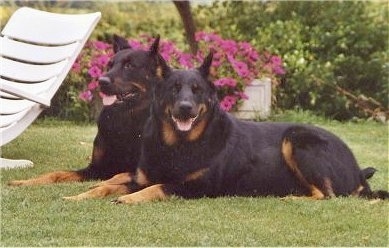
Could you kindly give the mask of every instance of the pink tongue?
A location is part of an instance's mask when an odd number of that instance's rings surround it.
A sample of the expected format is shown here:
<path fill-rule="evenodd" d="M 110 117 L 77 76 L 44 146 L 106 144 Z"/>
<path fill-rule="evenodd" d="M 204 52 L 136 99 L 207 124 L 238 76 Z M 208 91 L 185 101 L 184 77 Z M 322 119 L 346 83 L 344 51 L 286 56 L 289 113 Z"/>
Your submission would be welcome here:
<path fill-rule="evenodd" d="M 185 121 L 178 120 L 176 121 L 177 127 L 180 131 L 189 131 L 191 129 L 193 121 L 190 118 L 189 120 Z"/>
<path fill-rule="evenodd" d="M 105 95 L 102 95 L 103 105 L 106 106 L 112 105 L 117 99 L 116 95 L 109 96 Z"/>

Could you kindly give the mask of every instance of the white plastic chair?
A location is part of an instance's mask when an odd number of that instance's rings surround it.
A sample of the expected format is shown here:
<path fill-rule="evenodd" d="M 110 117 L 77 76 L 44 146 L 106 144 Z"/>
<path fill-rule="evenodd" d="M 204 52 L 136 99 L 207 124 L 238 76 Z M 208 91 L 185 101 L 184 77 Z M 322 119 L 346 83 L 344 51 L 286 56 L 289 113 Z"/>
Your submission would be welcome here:
<path fill-rule="evenodd" d="M 43 109 L 49 107 L 52 98 L 62 83 L 88 38 L 94 29 L 101 16 L 100 12 L 85 14 L 63 14 L 46 12 L 26 7 L 22 7 L 13 13 L 0 35 L 0 147 L 6 144 L 18 136 L 36 119 Z M 19 167 L 17 162 L 8 163 L 9 160 L 1 159 L 0 168 L 6 168 Z M 24 159 L 22 163 L 24 167 L 26 163 Z"/>

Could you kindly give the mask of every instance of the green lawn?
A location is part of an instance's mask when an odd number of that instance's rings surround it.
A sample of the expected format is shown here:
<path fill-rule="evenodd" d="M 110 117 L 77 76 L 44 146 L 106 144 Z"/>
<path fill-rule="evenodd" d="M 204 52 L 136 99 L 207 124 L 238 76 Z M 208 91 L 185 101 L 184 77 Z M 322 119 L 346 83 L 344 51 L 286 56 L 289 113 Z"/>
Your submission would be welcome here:
<path fill-rule="evenodd" d="M 75 202 L 64 201 L 60 197 L 76 194 L 87 189 L 94 182 L 13 188 L 5 185 L 11 179 L 22 179 L 53 170 L 82 168 L 87 165 L 91 152 L 93 139 L 97 128 L 92 125 L 79 125 L 56 121 L 37 121 L 19 137 L 1 150 L 4 157 L 29 159 L 35 161 L 35 167 L 28 169 L 1 170 L 1 246 L 388 246 L 388 201 L 374 202 L 350 197 L 319 201 L 301 200 L 283 200 L 276 198 L 243 198 L 239 197 L 191 200 L 176 198 L 166 202 L 157 202 L 134 206 L 109 204 L 112 198 Z M 339 123 L 322 120 L 302 113 L 277 117 L 276 120 L 288 120 L 310 122 L 328 129 L 342 137 L 355 153 L 362 167 L 373 166 L 379 170 L 370 182 L 374 189 L 388 189 L 388 126 L 371 122 L 355 123 Z"/>

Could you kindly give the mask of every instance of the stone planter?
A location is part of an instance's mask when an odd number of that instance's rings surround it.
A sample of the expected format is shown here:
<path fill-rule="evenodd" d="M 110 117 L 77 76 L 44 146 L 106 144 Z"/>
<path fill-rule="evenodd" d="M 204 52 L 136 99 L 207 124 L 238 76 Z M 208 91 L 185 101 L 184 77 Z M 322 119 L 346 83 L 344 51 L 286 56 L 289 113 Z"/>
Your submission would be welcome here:
<path fill-rule="evenodd" d="M 271 111 L 271 80 L 268 78 L 261 79 L 257 79 L 252 81 L 250 85 L 246 86 L 244 93 L 248 96 L 248 99 L 244 101 L 237 111 L 233 113 L 237 118 L 244 119 L 251 119 L 251 120 L 260 118 L 261 119 L 266 119 L 270 115 Z"/>

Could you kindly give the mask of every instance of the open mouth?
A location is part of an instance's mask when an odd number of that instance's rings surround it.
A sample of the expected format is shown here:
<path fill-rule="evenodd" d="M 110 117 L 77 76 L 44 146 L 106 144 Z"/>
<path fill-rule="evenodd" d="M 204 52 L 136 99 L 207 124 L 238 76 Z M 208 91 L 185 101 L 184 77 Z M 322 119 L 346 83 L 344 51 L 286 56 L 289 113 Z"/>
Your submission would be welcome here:
<path fill-rule="evenodd" d="M 124 93 L 115 95 L 108 95 L 102 94 L 103 105 L 106 106 L 107 106 L 111 105 L 115 103 L 120 103 L 129 100 L 133 98 L 137 95 L 137 92 L 126 92 L 128 93 Z"/>
<path fill-rule="evenodd" d="M 183 132 L 190 131 L 192 129 L 193 125 L 198 117 L 200 115 L 198 115 L 192 118 L 188 118 L 184 120 L 177 118 L 176 119 L 173 115 L 172 118 L 172 119 L 176 126 L 178 130 Z"/>

